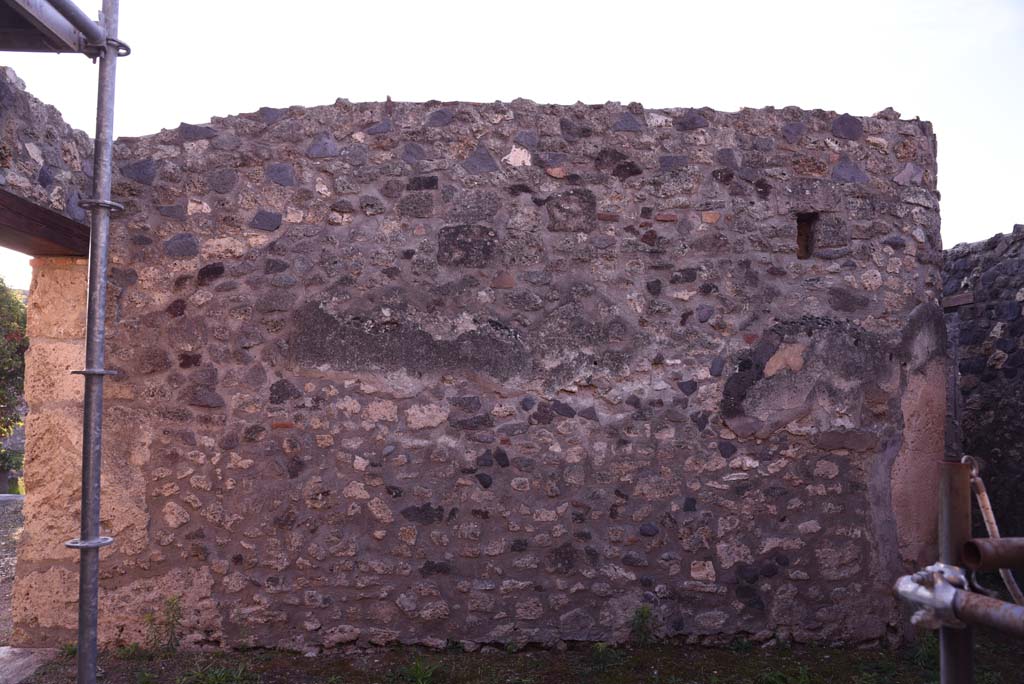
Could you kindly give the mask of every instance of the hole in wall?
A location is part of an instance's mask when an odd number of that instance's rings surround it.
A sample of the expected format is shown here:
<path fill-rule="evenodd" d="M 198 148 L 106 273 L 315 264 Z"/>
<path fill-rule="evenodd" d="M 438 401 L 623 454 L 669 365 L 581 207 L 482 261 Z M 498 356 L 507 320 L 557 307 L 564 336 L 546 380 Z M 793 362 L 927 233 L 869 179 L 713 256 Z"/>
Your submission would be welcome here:
<path fill-rule="evenodd" d="M 798 259 L 807 259 L 812 256 L 814 248 L 815 226 L 818 220 L 819 216 L 818 212 L 797 213 L 797 255 Z"/>

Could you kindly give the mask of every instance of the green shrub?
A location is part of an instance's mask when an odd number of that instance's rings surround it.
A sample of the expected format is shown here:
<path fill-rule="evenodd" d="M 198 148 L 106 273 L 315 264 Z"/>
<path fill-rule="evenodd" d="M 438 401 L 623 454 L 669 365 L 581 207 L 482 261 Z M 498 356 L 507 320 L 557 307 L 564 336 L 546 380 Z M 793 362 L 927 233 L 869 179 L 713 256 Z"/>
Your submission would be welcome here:
<path fill-rule="evenodd" d="M 154 653 L 163 652 L 176 652 L 180 644 L 180 631 L 182 619 L 182 609 L 180 603 L 180 595 L 166 598 L 159 614 L 153 612 L 147 613 L 144 617 L 146 628 L 145 646 L 147 650 Z"/>
<path fill-rule="evenodd" d="M 654 639 L 653 613 L 651 607 L 645 603 L 636 608 L 631 621 L 631 640 L 641 646 L 650 644 Z"/>

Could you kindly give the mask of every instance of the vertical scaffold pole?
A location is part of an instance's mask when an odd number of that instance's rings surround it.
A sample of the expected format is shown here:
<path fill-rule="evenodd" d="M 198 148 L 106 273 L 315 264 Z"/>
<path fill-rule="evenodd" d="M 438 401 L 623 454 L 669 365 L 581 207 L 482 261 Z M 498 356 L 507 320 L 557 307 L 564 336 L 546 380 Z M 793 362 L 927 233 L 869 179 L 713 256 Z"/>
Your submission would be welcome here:
<path fill-rule="evenodd" d="M 108 372 L 104 368 L 107 271 L 110 213 L 117 205 L 111 201 L 113 121 L 116 66 L 117 57 L 127 53 L 125 46 L 117 40 L 118 0 L 103 0 L 102 19 L 105 36 L 104 44 L 91 46 L 99 60 L 99 69 L 93 181 L 93 197 L 81 204 L 92 209 L 92 220 L 89 257 L 86 357 L 86 367 L 80 373 L 85 376 L 83 419 L 83 446 L 80 538 L 66 543 L 70 547 L 80 549 L 79 601 L 77 655 L 77 684 L 95 684 L 97 675 L 98 602 L 99 549 L 113 542 L 112 538 L 100 536 L 100 502 L 102 443 L 103 379 Z"/>
<path fill-rule="evenodd" d="M 945 460 L 941 464 L 939 535 L 939 561 L 954 566 L 962 566 L 961 555 L 964 545 L 971 537 L 971 502 L 970 467 L 966 464 Z M 940 654 L 941 684 L 974 684 L 973 661 L 973 634 L 971 626 L 963 628 L 941 627 L 940 632 Z"/>

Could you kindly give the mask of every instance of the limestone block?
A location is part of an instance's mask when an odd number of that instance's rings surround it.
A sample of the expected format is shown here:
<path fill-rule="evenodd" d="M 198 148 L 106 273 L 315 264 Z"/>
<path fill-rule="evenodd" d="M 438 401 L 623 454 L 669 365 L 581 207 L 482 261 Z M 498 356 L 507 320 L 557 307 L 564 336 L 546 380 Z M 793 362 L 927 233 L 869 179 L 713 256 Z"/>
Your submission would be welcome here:
<path fill-rule="evenodd" d="M 27 334 L 30 339 L 42 337 L 65 339 L 84 339 L 86 333 L 87 295 L 87 260 L 79 258 L 52 258 L 33 259 L 33 276 L 27 310 Z"/>
<path fill-rule="evenodd" d="M 70 372 L 84 368 L 85 347 L 84 340 L 57 340 L 45 338 L 31 340 L 25 363 L 25 398 L 31 408 L 35 407 L 41 410 L 46 402 L 81 402 L 85 384 L 82 376 Z"/>

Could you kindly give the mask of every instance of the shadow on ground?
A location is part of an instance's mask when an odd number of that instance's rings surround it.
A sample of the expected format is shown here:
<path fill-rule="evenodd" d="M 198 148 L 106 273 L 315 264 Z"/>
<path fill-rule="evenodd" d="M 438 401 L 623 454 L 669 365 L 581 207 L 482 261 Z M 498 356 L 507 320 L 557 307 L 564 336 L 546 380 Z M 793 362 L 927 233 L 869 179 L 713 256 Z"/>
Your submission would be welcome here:
<path fill-rule="evenodd" d="M 156 654 L 134 644 L 102 653 L 100 661 L 103 684 L 691 684 L 925 684 L 939 681 L 937 641 L 929 634 L 913 646 L 899 650 L 873 650 L 784 647 L 763 648 L 740 639 L 727 648 L 708 648 L 664 643 L 622 648 L 579 644 L 564 650 L 499 651 L 468 653 L 453 650 L 441 653 L 408 648 L 309 657 L 267 650 L 214 654 Z M 980 664 L 977 684 L 1021 684 L 1019 645 L 992 635 L 980 635 L 977 656 Z M 71 684 L 74 680 L 73 648 L 68 646 L 61 657 L 29 679 L 30 684 Z"/>

